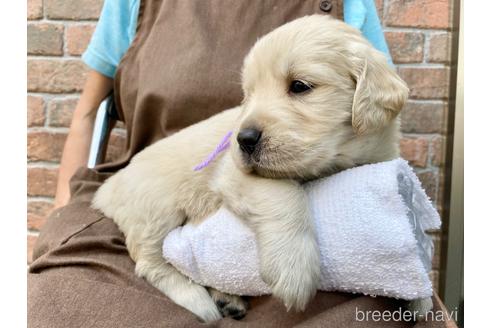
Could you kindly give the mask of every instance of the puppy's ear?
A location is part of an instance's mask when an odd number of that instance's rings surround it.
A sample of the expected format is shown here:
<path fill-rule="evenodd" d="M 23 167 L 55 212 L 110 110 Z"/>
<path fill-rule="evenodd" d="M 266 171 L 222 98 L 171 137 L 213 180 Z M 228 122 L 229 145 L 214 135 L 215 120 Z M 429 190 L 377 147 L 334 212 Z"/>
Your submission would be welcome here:
<path fill-rule="evenodd" d="M 392 121 L 399 113 L 405 102 L 408 96 L 408 89 L 405 82 L 398 76 L 393 68 L 389 65 L 385 56 L 369 47 L 362 56 L 358 56 L 353 74 L 356 84 L 352 109 L 352 125 L 355 132 L 359 135 L 372 132 L 382 128 Z"/>

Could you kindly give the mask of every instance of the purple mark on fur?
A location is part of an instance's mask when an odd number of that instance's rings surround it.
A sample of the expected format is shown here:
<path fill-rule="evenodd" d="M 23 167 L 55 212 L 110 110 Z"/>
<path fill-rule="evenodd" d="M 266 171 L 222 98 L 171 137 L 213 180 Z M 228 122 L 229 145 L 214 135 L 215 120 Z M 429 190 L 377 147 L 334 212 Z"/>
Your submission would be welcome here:
<path fill-rule="evenodd" d="M 227 149 L 230 145 L 230 140 L 229 140 L 233 133 L 232 131 L 229 131 L 223 138 L 221 141 L 212 153 L 201 163 L 194 168 L 194 171 L 198 171 L 204 168 L 210 164 L 221 152 Z"/>

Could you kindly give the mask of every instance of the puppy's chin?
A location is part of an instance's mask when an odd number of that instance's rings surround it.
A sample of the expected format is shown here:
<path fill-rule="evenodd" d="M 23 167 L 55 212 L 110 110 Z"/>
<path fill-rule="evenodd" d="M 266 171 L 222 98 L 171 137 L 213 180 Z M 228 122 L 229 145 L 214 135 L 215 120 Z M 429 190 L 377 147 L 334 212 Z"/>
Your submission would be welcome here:
<path fill-rule="evenodd" d="M 232 151 L 232 156 L 235 164 L 237 168 L 241 171 L 246 174 L 253 174 L 264 177 L 269 178 L 275 178 L 276 176 L 269 170 L 263 167 L 261 163 L 258 159 L 258 154 L 254 153 L 250 155 L 243 152 L 239 148 Z"/>
<path fill-rule="evenodd" d="M 231 152 L 233 161 L 237 168 L 244 173 L 249 174 L 253 172 L 253 168 L 249 159 L 244 153 L 240 150 L 238 145 L 234 144 L 233 148 Z"/>
<path fill-rule="evenodd" d="M 243 152 L 238 147 L 232 151 L 232 157 L 235 164 L 237 168 L 246 174 L 252 174 L 260 176 L 266 178 L 279 179 L 283 179 L 287 178 L 292 179 L 300 179 L 298 172 L 286 172 L 282 171 L 277 168 L 268 166 L 267 164 L 262 162 L 261 157 L 259 153 L 254 153 L 250 155 Z"/>
<path fill-rule="evenodd" d="M 260 156 L 254 153 L 250 155 L 244 153 L 239 149 L 233 149 L 232 154 L 233 161 L 239 170 L 246 174 L 252 174 L 266 178 L 275 179 L 290 179 L 298 181 L 302 183 L 310 181 L 321 177 L 330 175 L 339 171 L 345 168 L 355 166 L 355 164 L 347 165 L 338 162 L 335 158 L 329 159 L 325 158 L 322 162 L 318 161 L 314 163 L 299 165 L 299 163 L 294 164 L 285 162 L 282 168 L 276 167 L 272 165 L 268 165 L 268 156 Z M 273 161 L 279 164 L 282 160 L 278 159 Z"/>

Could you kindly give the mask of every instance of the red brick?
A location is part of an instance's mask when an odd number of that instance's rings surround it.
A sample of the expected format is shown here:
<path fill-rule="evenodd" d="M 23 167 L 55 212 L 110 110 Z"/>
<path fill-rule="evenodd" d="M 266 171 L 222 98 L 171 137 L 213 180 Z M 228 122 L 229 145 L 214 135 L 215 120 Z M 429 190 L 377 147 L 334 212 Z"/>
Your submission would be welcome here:
<path fill-rule="evenodd" d="M 67 50 L 70 55 L 80 55 L 84 52 L 88 45 L 95 28 L 95 24 L 85 24 L 83 25 L 77 25 L 68 27 L 66 32 Z"/>
<path fill-rule="evenodd" d="M 428 153 L 428 140 L 424 138 L 402 138 L 400 141 L 400 148 L 401 156 L 405 159 L 409 161 L 411 165 L 418 167 L 426 167 L 427 163 Z"/>
<path fill-rule="evenodd" d="M 423 58 L 424 40 L 424 36 L 422 33 L 406 32 L 386 32 L 385 35 L 390 51 L 392 58 L 395 63 L 401 63 L 422 62 Z"/>
<path fill-rule="evenodd" d="M 428 61 L 430 62 L 445 63 L 449 63 L 451 59 L 451 37 L 450 33 L 442 33 L 438 34 L 430 35 L 429 42 L 429 48 Z"/>
<path fill-rule="evenodd" d="M 99 16 L 102 6 L 104 0 L 44 0 L 45 12 L 47 17 L 51 19 L 78 20 L 96 20 Z"/>
<path fill-rule="evenodd" d="M 106 157 L 105 162 L 110 162 L 114 161 L 118 159 L 125 153 L 126 147 L 126 137 L 118 134 L 112 133 L 110 137 L 106 154 Z"/>
<path fill-rule="evenodd" d="M 410 97 L 418 99 L 444 99 L 448 98 L 449 90 L 449 68 L 422 68 L 400 67 L 398 70 L 399 75 L 406 81 L 410 90 Z"/>
<path fill-rule="evenodd" d="M 437 293 L 439 289 L 439 271 L 437 270 L 433 270 L 429 273 L 429 277 L 432 283 L 433 287 L 433 288 Z"/>
<path fill-rule="evenodd" d="M 81 91 L 85 82 L 87 69 L 83 63 L 79 60 L 60 60 L 33 59 L 28 60 L 27 69 L 27 82 L 29 91 L 53 93 L 65 93 Z"/>
<path fill-rule="evenodd" d="M 33 249 L 38 237 L 34 235 L 27 235 L 27 262 L 29 265 L 32 261 L 32 259 Z"/>
<path fill-rule="evenodd" d="M 441 244 L 441 241 L 440 234 L 432 233 L 434 234 L 431 234 L 434 244 L 434 255 L 432 259 L 432 269 L 439 269 L 440 267 Z"/>
<path fill-rule="evenodd" d="M 425 172 L 417 173 L 417 177 L 418 177 L 422 184 L 422 186 L 428 196 L 432 201 L 436 201 L 437 199 L 438 181 L 438 175 L 437 173 L 432 171 L 427 171 L 429 172 Z"/>
<path fill-rule="evenodd" d="M 31 230 L 40 230 L 44 224 L 47 216 L 49 215 L 53 208 L 53 203 L 46 201 L 29 201 L 27 205 L 27 228 Z"/>
<path fill-rule="evenodd" d="M 32 168 L 28 168 L 27 175 L 27 191 L 29 196 L 44 196 L 53 197 L 56 191 L 57 177 L 57 169 L 51 168 L 41 168 L 36 167 Z"/>
<path fill-rule="evenodd" d="M 375 4 L 380 21 L 383 22 L 384 4 L 384 0 L 374 0 Z"/>
<path fill-rule="evenodd" d="M 37 23 L 35 24 L 28 24 L 27 29 L 27 53 L 31 55 L 63 55 L 63 26 L 59 24 L 45 23 Z"/>
<path fill-rule="evenodd" d="M 49 102 L 48 107 L 49 123 L 48 121 L 49 126 L 58 127 L 69 127 L 72 119 L 73 113 L 78 102 L 78 97 L 75 98 L 71 97 L 72 98 L 55 99 Z"/>
<path fill-rule="evenodd" d="M 446 108 L 446 103 L 443 102 L 439 103 L 425 103 L 413 101 L 408 101 L 405 105 L 401 113 L 401 128 L 404 133 L 443 133 L 446 129 L 444 115 Z"/>
<path fill-rule="evenodd" d="M 450 28 L 450 0 L 387 0 L 387 11 L 385 15 L 385 21 L 388 26 L 412 27 L 442 29 Z"/>
<path fill-rule="evenodd" d="M 27 95 L 27 127 L 39 126 L 43 126 L 45 121 L 44 102 L 43 98 L 39 96 L 35 96 Z"/>
<path fill-rule="evenodd" d="M 57 133 L 41 131 L 36 132 L 29 132 L 27 138 L 27 152 L 29 161 L 44 161 L 57 162 L 60 160 L 67 133 Z"/>
<path fill-rule="evenodd" d="M 444 165 L 445 157 L 445 140 L 442 136 L 437 136 L 431 140 L 430 147 L 430 149 L 431 161 L 433 165 L 438 166 Z"/>
<path fill-rule="evenodd" d="M 27 18 L 28 20 L 32 20 L 41 19 L 43 15 L 43 5 L 42 0 L 27 0 Z"/>

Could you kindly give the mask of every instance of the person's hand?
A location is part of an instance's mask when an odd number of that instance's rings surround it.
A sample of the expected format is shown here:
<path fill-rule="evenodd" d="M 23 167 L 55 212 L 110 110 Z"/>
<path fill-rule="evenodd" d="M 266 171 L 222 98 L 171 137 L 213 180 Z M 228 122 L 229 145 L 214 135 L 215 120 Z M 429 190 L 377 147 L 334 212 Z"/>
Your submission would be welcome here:
<path fill-rule="evenodd" d="M 73 115 L 69 133 L 66 140 L 59 169 L 54 208 L 65 206 L 68 202 L 70 198 L 69 181 L 78 168 L 87 164 L 95 118 L 99 105 L 102 101 L 109 93 L 113 87 L 113 79 L 107 77 L 92 69 L 88 74 L 84 89 Z"/>

